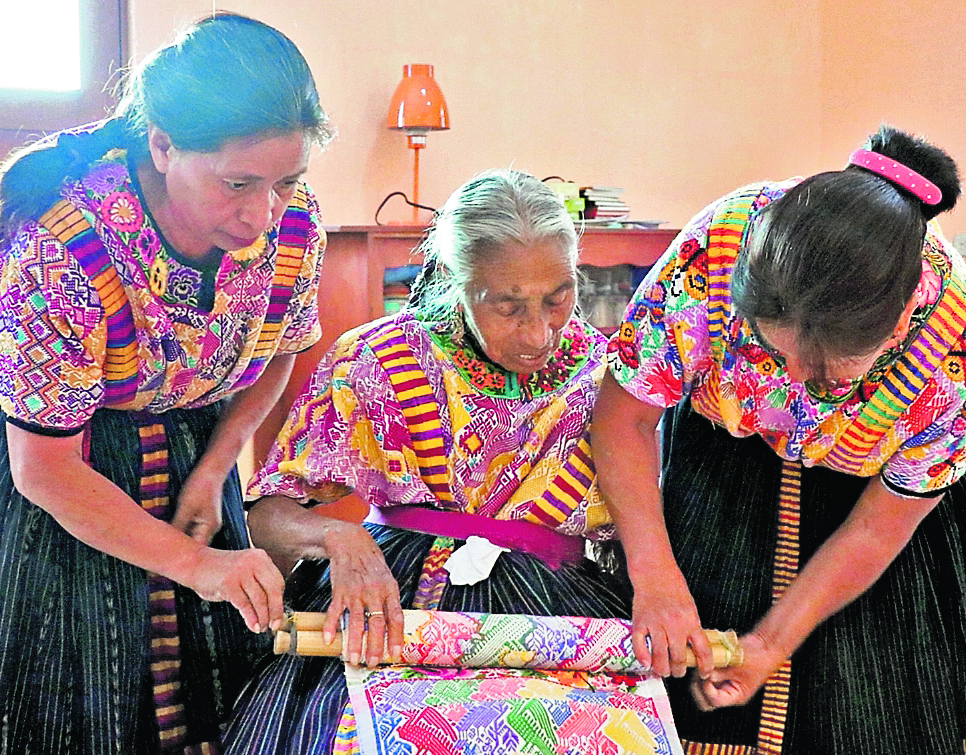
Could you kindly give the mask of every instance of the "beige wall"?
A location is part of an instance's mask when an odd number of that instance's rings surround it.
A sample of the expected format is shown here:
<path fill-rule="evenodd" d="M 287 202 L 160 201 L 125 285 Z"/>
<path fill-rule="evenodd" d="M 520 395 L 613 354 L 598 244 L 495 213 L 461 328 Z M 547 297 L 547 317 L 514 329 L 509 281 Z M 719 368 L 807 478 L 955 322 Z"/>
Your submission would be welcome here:
<path fill-rule="evenodd" d="M 282 29 L 301 46 L 316 76 L 322 102 L 339 131 L 339 139 L 313 161 L 309 179 L 320 198 L 326 223 L 369 224 L 381 199 L 392 190 L 411 192 L 412 155 L 402 135 L 384 129 L 385 110 L 404 63 L 431 63 L 449 104 L 453 129 L 431 135 L 421 157 L 421 202 L 436 206 L 462 181 L 483 168 L 512 165 L 540 176 L 559 175 L 577 182 L 624 186 L 633 217 L 679 225 L 714 197 L 745 182 L 839 168 L 850 150 L 883 118 L 934 138 L 966 164 L 966 136 L 960 128 L 965 56 L 954 45 L 965 37 L 962 0 L 731 0 L 680 0 L 673 2 L 622 0 L 238 0 L 222 6 L 260 18 Z M 137 57 L 169 39 L 174 29 L 211 10 L 211 0 L 130 0 L 132 53 Z M 394 199 L 381 218 L 407 220 L 411 213 Z M 946 222 L 946 232 L 966 231 L 966 209 Z M 875 7 L 875 20 L 854 17 L 869 6 Z"/>
<path fill-rule="evenodd" d="M 956 158 L 966 182 L 966 4 L 961 0 L 823 0 L 823 74 L 821 107 L 825 122 L 821 153 L 832 161 L 836 155 L 847 155 L 852 146 L 861 141 L 864 132 L 882 120 L 923 135 L 945 148 Z M 962 198 L 959 207 L 939 220 L 948 236 L 966 231 L 966 198 Z"/>

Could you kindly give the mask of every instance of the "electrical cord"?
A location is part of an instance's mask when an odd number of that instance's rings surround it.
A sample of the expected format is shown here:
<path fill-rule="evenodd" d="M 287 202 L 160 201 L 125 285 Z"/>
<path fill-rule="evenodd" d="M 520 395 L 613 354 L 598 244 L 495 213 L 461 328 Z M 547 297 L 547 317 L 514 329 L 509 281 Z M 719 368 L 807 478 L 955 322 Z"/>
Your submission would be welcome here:
<path fill-rule="evenodd" d="M 430 211 L 434 213 L 436 212 L 436 208 L 431 207 L 412 202 L 403 191 L 396 191 L 387 195 L 377 208 L 374 217 L 374 221 L 376 225 L 383 225 L 379 220 L 379 213 L 390 199 L 395 196 L 401 196 L 409 206 Z"/>

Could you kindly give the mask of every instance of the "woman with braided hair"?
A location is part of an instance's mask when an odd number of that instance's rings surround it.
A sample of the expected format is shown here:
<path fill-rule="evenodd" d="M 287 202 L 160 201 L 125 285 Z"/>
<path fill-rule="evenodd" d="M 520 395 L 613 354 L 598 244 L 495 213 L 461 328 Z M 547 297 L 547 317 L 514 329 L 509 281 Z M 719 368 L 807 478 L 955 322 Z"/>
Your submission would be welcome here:
<path fill-rule="evenodd" d="M 692 680 L 667 679 L 675 718 L 688 753 L 962 753 L 966 722 L 966 579 L 960 512 L 963 500 L 960 478 L 966 469 L 966 267 L 931 219 L 954 205 L 961 191 L 955 163 L 942 150 L 895 129 L 883 126 L 842 170 L 789 181 L 751 185 L 722 198 L 692 220 L 642 283 L 608 349 L 609 371 L 595 407 L 592 443 L 601 489 L 616 523 L 634 590 L 634 629 L 638 655 L 663 676 L 684 677 L 683 653 L 689 644 L 700 661 Z M 701 626 L 733 627 L 740 632 L 745 661 L 739 668 L 712 670 Z M 663 414 L 661 441 L 654 436 Z"/>
<path fill-rule="evenodd" d="M 323 145 L 330 136 L 309 68 L 296 46 L 276 29 L 243 16 L 219 14 L 201 21 L 133 69 L 113 118 L 44 139 L 8 161 L 0 185 L 0 376 L 0 466 L 0 751 L 84 754 L 218 752 L 224 721 L 252 663 L 269 648 L 264 632 L 282 619 L 283 578 L 265 552 L 249 547 L 234 459 L 279 396 L 298 353 L 320 337 L 316 299 L 324 240 L 313 195 L 301 181 L 313 144 Z"/>

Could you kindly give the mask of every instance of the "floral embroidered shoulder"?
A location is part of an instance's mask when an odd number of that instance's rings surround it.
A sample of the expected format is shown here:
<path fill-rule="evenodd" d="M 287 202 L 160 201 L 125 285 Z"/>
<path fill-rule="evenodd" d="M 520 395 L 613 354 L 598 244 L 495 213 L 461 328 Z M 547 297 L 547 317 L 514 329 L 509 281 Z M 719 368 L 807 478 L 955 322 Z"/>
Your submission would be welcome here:
<path fill-rule="evenodd" d="M 491 363 L 467 341 L 456 343 L 447 324 L 419 322 L 407 311 L 348 332 L 330 350 L 297 401 L 267 461 L 249 489 L 249 498 L 280 494 L 304 501 L 331 499 L 332 486 L 353 488 L 362 498 L 377 506 L 422 504 L 499 519 L 531 521 L 569 535 L 610 538 L 613 528 L 597 490 L 588 439 L 590 412 L 603 371 L 604 338 L 579 318 L 568 323 L 560 346 L 545 369 L 524 379 Z"/>
<path fill-rule="evenodd" d="M 660 406 L 672 406 L 687 395 L 695 409 L 736 436 L 760 435 L 782 458 L 823 465 L 859 476 L 881 475 L 884 483 L 900 495 L 936 496 L 966 472 L 966 342 L 962 336 L 966 320 L 966 264 L 931 223 L 924 244 L 918 303 L 907 341 L 886 352 L 864 377 L 820 393 L 808 384 L 791 381 L 746 322 L 731 311 L 729 290 L 731 267 L 747 222 L 758 208 L 780 196 L 799 180 L 744 187 L 705 209 L 685 228 L 640 286 L 621 327 L 608 346 L 608 364 L 620 384 L 638 399 Z"/>
<path fill-rule="evenodd" d="M 160 413 L 175 408 L 193 408 L 211 404 L 254 382 L 266 363 L 265 354 L 301 352 L 320 337 L 316 298 L 325 239 L 314 198 L 306 186 L 300 186 L 281 223 L 251 248 L 224 254 L 209 266 L 189 262 L 168 247 L 142 201 L 123 150 L 113 150 L 93 165 L 84 178 L 64 188 L 65 207 L 79 212 L 86 228 L 102 245 L 119 277 L 129 308 L 128 321 L 136 364 L 136 383 L 124 408 Z M 105 405 L 105 359 L 112 334 L 107 329 L 110 304 L 105 302 L 96 272 L 83 265 L 83 238 L 76 244 L 39 223 L 28 224 L 5 251 L 0 278 L 0 406 L 12 422 L 68 433 L 83 426 L 98 407 Z M 280 286 L 291 295 L 278 297 Z M 45 216 L 48 226 L 57 221 Z"/>

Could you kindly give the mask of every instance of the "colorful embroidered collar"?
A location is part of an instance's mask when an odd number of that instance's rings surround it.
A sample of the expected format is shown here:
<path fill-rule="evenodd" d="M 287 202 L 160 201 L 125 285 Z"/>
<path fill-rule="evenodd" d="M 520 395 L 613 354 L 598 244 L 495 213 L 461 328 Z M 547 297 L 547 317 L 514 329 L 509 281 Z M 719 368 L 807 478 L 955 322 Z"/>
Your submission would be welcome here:
<path fill-rule="evenodd" d="M 572 318 L 563 331 L 560 345 L 544 368 L 538 372 L 527 375 L 510 372 L 490 360 L 466 328 L 460 340 L 454 339 L 455 321 L 427 323 L 427 328 L 435 344 L 449 357 L 460 374 L 474 388 L 487 395 L 528 400 L 553 391 L 568 382 L 586 363 L 594 342 L 594 332 L 591 326 L 577 318 Z"/>

